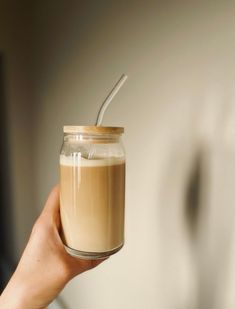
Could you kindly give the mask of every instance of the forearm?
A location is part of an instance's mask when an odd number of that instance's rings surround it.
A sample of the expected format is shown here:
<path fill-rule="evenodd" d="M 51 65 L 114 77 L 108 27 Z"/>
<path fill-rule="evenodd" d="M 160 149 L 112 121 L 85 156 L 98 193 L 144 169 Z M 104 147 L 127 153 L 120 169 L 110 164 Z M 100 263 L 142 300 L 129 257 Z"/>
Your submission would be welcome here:
<path fill-rule="evenodd" d="M 23 293 L 24 295 L 23 289 L 24 281 L 18 283 L 17 275 L 15 274 L 14 274 L 7 285 L 0 297 L 0 308 L 3 309 L 21 309 L 25 308 L 26 309 L 25 305 L 26 299 L 26 294 L 24 297 Z"/>
<path fill-rule="evenodd" d="M 17 272 L 13 274 L 13 275 L 0 297 L 0 308 L 3 309 L 44 309 L 48 308 L 44 306 L 42 308 L 38 302 L 37 304 L 37 297 L 34 297 L 34 293 L 31 288 L 26 286 L 27 279 L 21 277 Z"/>

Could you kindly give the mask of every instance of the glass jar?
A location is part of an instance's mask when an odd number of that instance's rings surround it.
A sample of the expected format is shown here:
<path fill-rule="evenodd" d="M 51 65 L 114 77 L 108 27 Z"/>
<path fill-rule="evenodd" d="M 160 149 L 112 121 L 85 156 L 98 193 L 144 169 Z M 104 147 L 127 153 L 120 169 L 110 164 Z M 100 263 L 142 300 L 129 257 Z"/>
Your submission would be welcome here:
<path fill-rule="evenodd" d="M 62 226 L 62 238 L 66 249 L 69 254 L 82 258 L 89 259 L 94 259 L 106 257 L 119 251 L 123 245 L 124 241 L 124 215 L 125 193 L 125 155 L 123 145 L 121 141 L 121 136 L 124 131 L 122 127 L 72 126 L 64 126 L 64 139 L 60 156 L 60 210 Z"/>

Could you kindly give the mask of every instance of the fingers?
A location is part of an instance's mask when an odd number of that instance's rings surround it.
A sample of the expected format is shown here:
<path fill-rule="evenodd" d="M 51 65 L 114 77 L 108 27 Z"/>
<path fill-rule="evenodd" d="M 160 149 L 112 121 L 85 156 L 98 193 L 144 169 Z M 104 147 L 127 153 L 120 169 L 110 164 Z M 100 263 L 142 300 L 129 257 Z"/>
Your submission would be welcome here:
<path fill-rule="evenodd" d="M 108 257 L 106 258 L 94 260 L 88 260 L 72 257 L 71 256 L 69 257 L 70 261 L 69 263 L 70 267 L 70 278 L 72 278 L 84 272 L 96 267 L 97 266 L 103 262 L 108 259 Z"/>
<path fill-rule="evenodd" d="M 93 268 L 97 266 L 101 263 L 108 259 L 108 257 L 106 258 L 94 260 L 91 260 L 91 268 Z"/>
<path fill-rule="evenodd" d="M 59 196 L 59 185 L 56 185 L 52 190 L 50 193 L 43 210 L 40 217 L 43 221 L 45 220 L 51 222 L 51 221 L 55 223 L 56 227 L 59 228 L 60 224 L 59 205 L 60 207 Z"/>
<path fill-rule="evenodd" d="M 59 185 L 56 185 L 52 190 L 50 193 L 44 208 L 43 211 L 44 212 L 52 214 L 58 211 L 59 209 Z"/>
<path fill-rule="evenodd" d="M 82 268 L 85 270 L 83 271 L 91 269 L 97 266 L 103 262 L 103 261 L 107 260 L 108 256 L 107 258 L 98 259 L 90 260 L 81 259 L 75 258 L 76 260 L 77 265 L 81 267 L 82 265 Z"/>

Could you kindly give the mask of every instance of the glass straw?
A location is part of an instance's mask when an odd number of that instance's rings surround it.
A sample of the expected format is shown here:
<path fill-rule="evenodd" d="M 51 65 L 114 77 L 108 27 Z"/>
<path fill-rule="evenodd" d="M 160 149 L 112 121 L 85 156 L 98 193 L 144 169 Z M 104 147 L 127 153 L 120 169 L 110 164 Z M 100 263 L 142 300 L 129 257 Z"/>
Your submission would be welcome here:
<path fill-rule="evenodd" d="M 120 78 L 114 86 L 102 104 L 98 113 L 98 114 L 95 126 L 96 125 L 97 126 L 101 126 L 101 125 L 103 118 L 105 112 L 107 108 L 113 99 L 125 82 L 127 78 L 127 76 L 126 74 L 122 74 Z"/>
<path fill-rule="evenodd" d="M 121 76 L 108 95 L 102 104 L 98 113 L 96 123 L 95 125 L 97 126 L 101 126 L 104 114 L 107 108 L 115 96 L 123 85 L 127 79 L 127 75 L 126 74 L 122 74 Z M 88 159 L 90 159 L 93 157 L 94 153 L 94 147 L 91 147 L 91 148 L 88 155 Z"/>

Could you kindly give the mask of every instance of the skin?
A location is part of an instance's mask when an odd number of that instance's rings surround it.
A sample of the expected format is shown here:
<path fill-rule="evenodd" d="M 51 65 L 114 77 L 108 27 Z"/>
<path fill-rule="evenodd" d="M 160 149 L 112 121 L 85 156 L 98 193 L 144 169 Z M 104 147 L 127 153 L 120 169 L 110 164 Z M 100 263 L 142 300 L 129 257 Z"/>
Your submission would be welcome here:
<path fill-rule="evenodd" d="M 81 273 L 95 267 L 104 260 L 84 260 L 72 257 L 65 250 L 59 234 L 60 225 L 59 202 L 59 188 L 57 185 L 51 192 L 43 210 L 33 227 L 30 238 L 21 258 L 16 270 L 2 294 L 0 298 L 0 309 L 36 309 L 45 308 L 60 292 L 71 279 Z"/>

